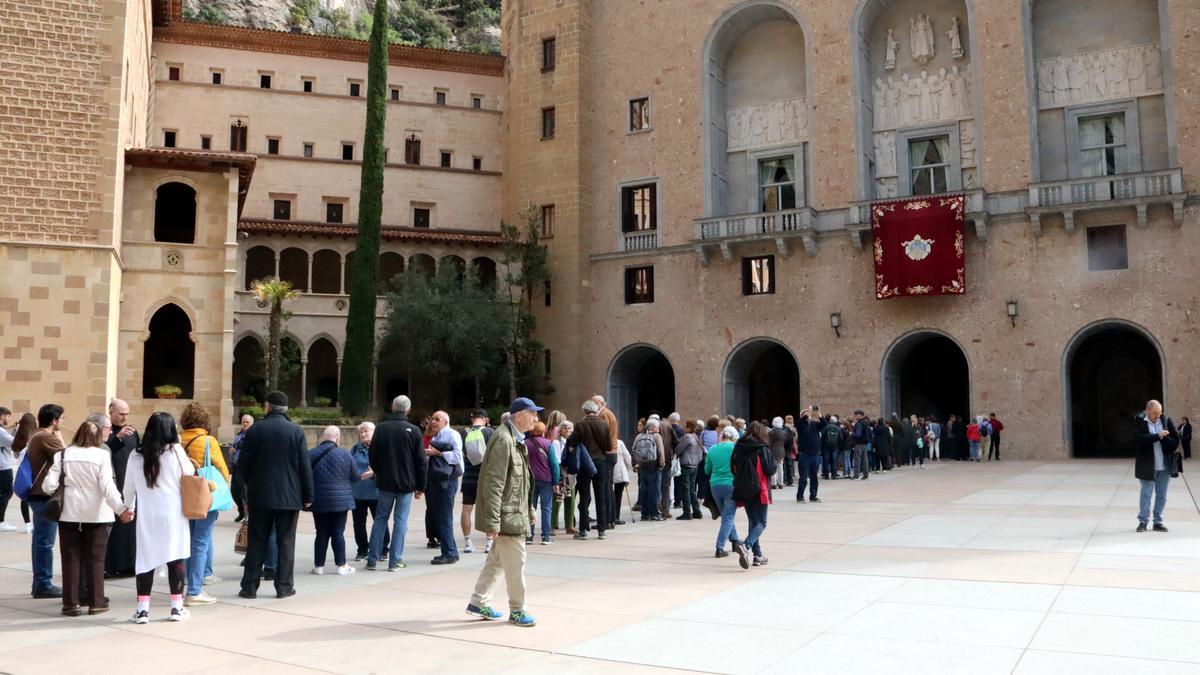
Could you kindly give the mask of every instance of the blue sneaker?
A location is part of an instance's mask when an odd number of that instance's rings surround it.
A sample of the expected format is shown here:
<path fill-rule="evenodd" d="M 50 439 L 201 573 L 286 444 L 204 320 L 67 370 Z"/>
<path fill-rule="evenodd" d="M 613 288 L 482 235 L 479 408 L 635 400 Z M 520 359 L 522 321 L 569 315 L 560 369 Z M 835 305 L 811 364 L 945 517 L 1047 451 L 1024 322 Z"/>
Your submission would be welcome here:
<path fill-rule="evenodd" d="M 522 611 L 514 611 L 510 613 L 508 621 L 512 624 L 522 627 L 532 627 L 536 625 L 536 619 L 526 612 Z"/>
<path fill-rule="evenodd" d="M 466 609 L 466 614 L 488 621 L 496 621 L 504 618 L 502 613 L 490 607 L 486 606 L 481 607 L 469 604 Z"/>

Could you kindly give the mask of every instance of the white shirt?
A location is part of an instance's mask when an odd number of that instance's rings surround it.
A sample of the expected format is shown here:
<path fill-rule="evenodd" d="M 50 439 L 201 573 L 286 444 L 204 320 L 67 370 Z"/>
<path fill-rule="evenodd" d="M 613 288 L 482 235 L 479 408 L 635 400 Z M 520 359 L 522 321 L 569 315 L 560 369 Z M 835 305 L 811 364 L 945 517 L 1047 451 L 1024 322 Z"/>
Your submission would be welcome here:
<path fill-rule="evenodd" d="M 1154 468 L 1156 472 L 1164 470 L 1165 466 L 1161 442 L 1156 440 L 1153 446 L 1155 462 Z M 1150 433 L 1157 435 L 1163 430 L 1163 417 L 1160 415 L 1157 421 L 1151 421 L 1147 416 L 1146 421 Z"/>

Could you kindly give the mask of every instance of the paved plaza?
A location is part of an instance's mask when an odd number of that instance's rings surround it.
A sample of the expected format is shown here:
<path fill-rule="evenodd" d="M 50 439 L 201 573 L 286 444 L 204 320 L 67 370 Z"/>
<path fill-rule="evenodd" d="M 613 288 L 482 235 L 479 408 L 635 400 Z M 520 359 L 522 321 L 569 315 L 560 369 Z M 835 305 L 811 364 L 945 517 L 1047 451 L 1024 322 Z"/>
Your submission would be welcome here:
<path fill-rule="evenodd" d="M 1200 516 L 1183 480 L 1173 480 L 1166 521 L 1172 532 L 1134 534 L 1138 485 L 1130 461 L 1054 463 L 1007 461 L 981 464 L 945 463 L 875 475 L 868 481 L 823 481 L 820 504 L 797 504 L 791 491 L 777 492 L 763 544 L 771 565 L 743 572 L 732 558 L 712 558 L 715 522 L 629 523 L 602 542 L 559 538 L 553 546 L 529 546 L 529 608 L 540 624 L 534 629 L 472 621 L 462 612 L 484 556 L 475 552 L 450 568 L 428 566 L 420 506 L 414 509 L 404 572 L 311 575 L 312 519 L 302 514 L 297 550 L 297 597 L 276 601 L 266 586 L 257 602 L 237 598 L 238 559 L 231 547 L 236 525 L 227 517 L 217 527 L 217 605 L 193 608 L 190 623 L 166 623 L 167 597 L 156 593 L 150 626 L 127 623 L 135 602 L 131 578 L 107 585 L 114 610 L 107 615 L 70 619 L 59 616 L 59 601 L 30 599 L 29 535 L 0 534 L 0 672 L 121 672 L 638 672 L 663 669 L 740 673 L 1045 673 L 1200 672 Z"/>

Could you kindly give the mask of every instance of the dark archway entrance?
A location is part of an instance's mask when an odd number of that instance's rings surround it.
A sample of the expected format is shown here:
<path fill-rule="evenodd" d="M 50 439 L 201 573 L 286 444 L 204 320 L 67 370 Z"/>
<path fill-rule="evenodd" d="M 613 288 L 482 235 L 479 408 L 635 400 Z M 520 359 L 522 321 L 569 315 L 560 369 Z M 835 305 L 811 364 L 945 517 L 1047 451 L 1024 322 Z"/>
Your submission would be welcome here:
<path fill-rule="evenodd" d="M 919 331 L 902 337 L 893 344 L 884 356 L 882 368 L 882 413 L 889 416 L 894 412 L 903 415 L 933 416 L 944 422 L 951 413 L 961 418 L 970 416 L 970 370 L 965 354 L 957 342 L 945 335 L 931 331 Z"/>
<path fill-rule="evenodd" d="M 192 326 L 188 315 L 174 303 L 165 305 L 156 311 L 149 322 L 149 337 L 144 343 L 143 366 L 143 398 L 156 398 L 155 388 L 164 385 L 174 385 L 181 389 L 180 399 L 193 399 L 194 377 L 195 345 L 191 338 Z"/>
<path fill-rule="evenodd" d="M 1132 456 L 1131 442 L 1132 418 L 1145 408 L 1146 402 L 1151 399 L 1162 401 L 1165 389 L 1161 355 L 1157 345 L 1145 331 L 1128 324 L 1112 322 L 1085 328 L 1069 343 L 1065 360 L 1067 410 L 1065 424 L 1070 434 L 1071 455 L 1077 458 Z"/>
<path fill-rule="evenodd" d="M 631 444 L 635 432 L 637 420 L 653 411 L 659 412 L 664 418 L 675 410 L 675 377 L 673 368 L 664 354 L 652 345 L 636 345 L 627 348 L 616 356 L 609 368 L 607 402 L 617 416 L 621 437 Z"/>
<path fill-rule="evenodd" d="M 800 370 L 797 362 L 791 351 L 780 343 L 768 338 L 758 338 L 746 342 L 734 349 L 726 363 L 724 371 L 724 412 L 748 420 L 769 420 L 773 417 L 798 414 L 800 409 Z"/>
<path fill-rule="evenodd" d="M 250 405 L 263 403 L 266 393 L 265 364 L 265 349 L 260 339 L 248 334 L 236 343 L 233 354 L 232 375 L 232 394 L 235 402 L 240 406 L 242 397 L 251 397 L 253 400 Z"/>

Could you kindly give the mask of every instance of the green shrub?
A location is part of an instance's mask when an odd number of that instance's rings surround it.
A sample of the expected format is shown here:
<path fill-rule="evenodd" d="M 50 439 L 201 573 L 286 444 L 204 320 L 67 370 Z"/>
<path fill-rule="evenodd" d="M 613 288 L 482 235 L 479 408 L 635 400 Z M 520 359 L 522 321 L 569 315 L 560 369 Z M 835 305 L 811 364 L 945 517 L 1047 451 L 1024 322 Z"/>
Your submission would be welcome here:
<path fill-rule="evenodd" d="M 240 418 L 245 415 L 250 415 L 256 420 L 262 419 L 265 415 L 265 411 L 261 406 L 255 405 L 241 406 L 238 411 L 238 420 L 240 423 Z"/>
<path fill-rule="evenodd" d="M 315 408 L 328 408 L 332 406 L 332 400 L 327 397 L 318 397 L 313 400 Z"/>

